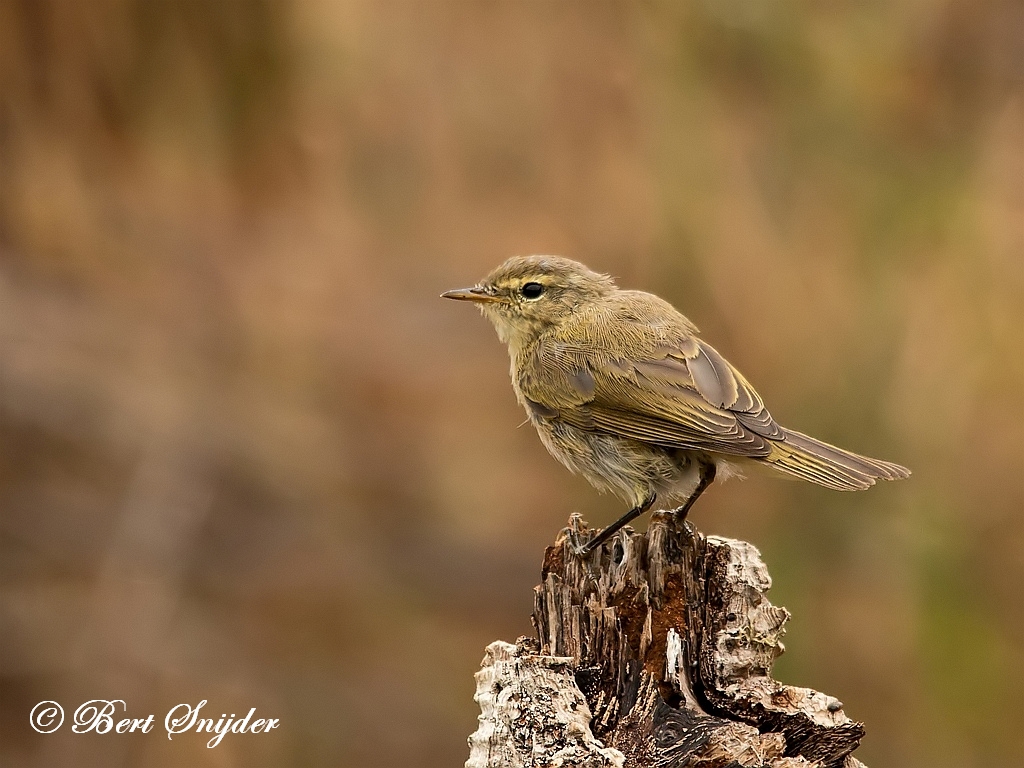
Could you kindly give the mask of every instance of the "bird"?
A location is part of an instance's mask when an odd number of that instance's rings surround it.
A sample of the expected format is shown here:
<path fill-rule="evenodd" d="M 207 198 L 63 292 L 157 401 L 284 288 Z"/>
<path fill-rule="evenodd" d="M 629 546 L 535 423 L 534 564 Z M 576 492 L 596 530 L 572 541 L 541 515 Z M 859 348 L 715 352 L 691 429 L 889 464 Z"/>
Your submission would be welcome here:
<path fill-rule="evenodd" d="M 447 291 L 441 297 L 475 303 L 509 349 L 513 390 L 545 447 L 559 462 L 603 492 L 611 492 L 631 506 L 625 514 L 576 550 L 578 555 L 587 556 L 625 525 L 651 508 L 659 497 L 683 502 L 674 512 L 683 519 L 715 479 L 741 475 L 745 466 L 759 464 L 836 491 L 866 490 L 878 481 L 909 478 L 910 471 L 903 466 L 850 452 L 778 424 L 766 407 L 761 397 L 741 373 L 700 336 L 696 326 L 668 302 L 648 292 L 620 289 L 611 277 L 565 257 L 536 255 L 510 257 L 473 287 Z"/>

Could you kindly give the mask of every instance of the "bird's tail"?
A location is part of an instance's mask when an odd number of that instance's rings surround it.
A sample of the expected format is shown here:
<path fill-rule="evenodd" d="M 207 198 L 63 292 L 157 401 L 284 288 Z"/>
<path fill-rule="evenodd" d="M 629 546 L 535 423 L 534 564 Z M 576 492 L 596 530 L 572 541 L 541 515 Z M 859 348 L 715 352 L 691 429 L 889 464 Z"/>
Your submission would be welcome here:
<path fill-rule="evenodd" d="M 855 454 L 817 440 L 799 432 L 784 430 L 784 440 L 773 441 L 772 453 L 765 459 L 776 468 L 789 474 L 835 490 L 853 491 L 866 489 L 873 485 L 877 479 L 894 480 L 910 477 L 910 470 L 896 464 Z"/>

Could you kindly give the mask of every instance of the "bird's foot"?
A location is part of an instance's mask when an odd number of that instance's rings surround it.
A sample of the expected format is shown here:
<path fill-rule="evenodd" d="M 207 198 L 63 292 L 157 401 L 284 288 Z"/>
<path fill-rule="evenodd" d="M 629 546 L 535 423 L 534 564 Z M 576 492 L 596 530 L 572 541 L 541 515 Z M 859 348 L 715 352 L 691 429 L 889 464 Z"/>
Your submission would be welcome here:
<path fill-rule="evenodd" d="M 693 537 L 696 533 L 696 527 L 694 523 L 688 520 L 688 514 L 691 504 L 665 511 L 666 516 L 670 526 L 677 530 L 685 532 L 688 537 Z"/>
<path fill-rule="evenodd" d="M 567 538 L 566 543 L 572 554 L 581 559 L 585 558 L 590 554 L 591 550 L 589 547 L 590 540 L 584 538 L 584 532 L 581 528 L 585 525 L 581 515 L 575 513 L 571 516 L 567 534 Z"/>
<path fill-rule="evenodd" d="M 566 537 L 563 545 L 579 563 L 587 578 L 593 581 L 597 581 L 598 575 L 592 562 L 591 556 L 596 548 L 596 537 L 592 536 L 590 531 L 586 529 L 581 515 L 573 514 L 570 519 Z"/>
<path fill-rule="evenodd" d="M 691 504 L 685 504 L 674 509 L 668 510 L 668 514 L 677 519 L 680 524 L 686 522 L 688 514 Z"/>

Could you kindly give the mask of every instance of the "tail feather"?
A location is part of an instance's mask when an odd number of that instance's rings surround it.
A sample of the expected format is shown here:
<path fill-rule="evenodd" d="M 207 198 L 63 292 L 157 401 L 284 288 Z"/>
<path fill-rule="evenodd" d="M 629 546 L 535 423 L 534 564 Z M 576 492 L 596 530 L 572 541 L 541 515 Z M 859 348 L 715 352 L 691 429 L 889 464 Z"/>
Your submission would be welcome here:
<path fill-rule="evenodd" d="M 787 473 L 829 488 L 839 490 L 861 490 L 871 487 L 877 479 L 894 480 L 907 478 L 911 474 L 909 469 L 896 464 L 855 454 L 817 440 L 799 432 L 784 430 L 783 440 L 772 441 L 772 452 L 766 459 L 776 468 Z"/>

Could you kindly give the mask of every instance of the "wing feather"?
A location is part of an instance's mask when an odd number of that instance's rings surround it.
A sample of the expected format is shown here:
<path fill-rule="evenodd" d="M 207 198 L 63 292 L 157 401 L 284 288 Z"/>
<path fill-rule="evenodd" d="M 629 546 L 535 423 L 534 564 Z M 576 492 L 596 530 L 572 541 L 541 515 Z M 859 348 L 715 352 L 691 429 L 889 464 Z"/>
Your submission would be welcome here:
<path fill-rule="evenodd" d="M 561 421 L 584 431 L 613 435 L 667 448 L 699 450 L 764 460 L 786 472 L 837 490 L 854 490 L 868 487 L 877 479 L 900 479 L 910 472 L 899 465 L 860 456 L 780 427 L 748 381 L 711 346 L 696 337 L 697 328 L 660 298 L 640 292 L 620 291 L 616 300 L 579 311 L 574 321 L 551 332 L 517 357 L 513 366 L 518 396 L 536 417 Z"/>
<path fill-rule="evenodd" d="M 560 343 L 537 346 L 526 369 L 531 375 L 521 376 L 520 385 L 527 399 L 557 413 L 559 419 L 581 429 L 615 435 L 664 447 L 710 451 L 761 459 L 771 454 L 770 438 L 782 433 L 751 387 L 714 349 L 690 337 L 691 344 L 665 347 L 642 354 L 611 359 L 594 352 L 594 348 Z M 750 411 L 736 412 L 725 406 L 726 402 L 746 405 Z"/>

